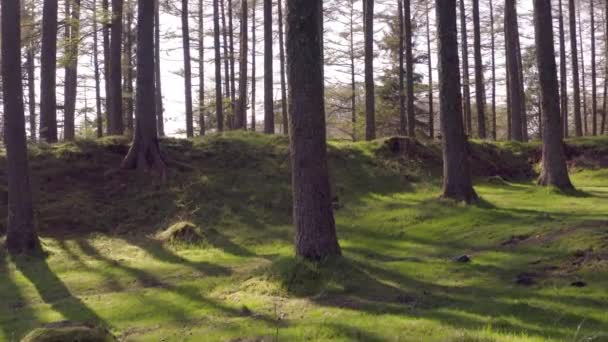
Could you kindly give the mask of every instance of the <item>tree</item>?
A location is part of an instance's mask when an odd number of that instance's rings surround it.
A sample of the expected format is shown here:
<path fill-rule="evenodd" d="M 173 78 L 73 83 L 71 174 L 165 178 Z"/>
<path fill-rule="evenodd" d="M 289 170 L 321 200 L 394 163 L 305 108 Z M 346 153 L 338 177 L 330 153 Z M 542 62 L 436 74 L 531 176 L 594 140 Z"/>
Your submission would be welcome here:
<path fill-rule="evenodd" d="M 430 22 L 429 15 L 430 10 L 429 6 L 430 0 L 426 0 L 426 5 L 425 11 L 426 23 L 427 47 L 427 56 L 428 78 L 428 102 L 429 118 L 429 136 L 432 140 L 435 136 L 434 109 L 434 101 L 433 82 L 432 67 L 431 44 Z"/>
<path fill-rule="evenodd" d="M 279 46 L 280 68 L 281 95 L 281 107 L 283 126 L 283 133 L 288 135 L 288 128 L 287 99 L 285 71 L 285 60 L 284 37 L 283 27 L 284 25 L 283 12 L 283 8 L 282 1 L 278 0 L 278 14 Z"/>
<path fill-rule="evenodd" d="M 415 136 L 415 126 L 416 122 L 414 100 L 414 68 L 412 34 L 411 14 L 410 7 L 410 0 L 404 0 L 404 24 L 405 46 L 406 81 L 406 99 L 408 131 L 408 136 L 413 137 Z"/>
<path fill-rule="evenodd" d="M 35 73 L 36 65 L 36 46 L 34 38 L 35 33 L 33 29 L 25 31 L 28 33 L 25 38 L 27 42 L 26 45 L 27 48 L 26 53 L 26 68 L 28 88 L 28 96 L 30 131 L 31 140 L 35 142 L 37 138 L 36 129 L 36 104 Z M 32 3 L 32 8 L 28 7 L 25 11 L 27 19 L 29 19 L 29 24 L 34 28 L 35 16 Z"/>
<path fill-rule="evenodd" d="M 229 129 L 232 129 L 234 125 L 234 112 L 232 104 L 231 84 L 230 61 L 229 51 L 228 34 L 228 27 L 226 22 L 225 7 L 224 0 L 221 0 L 220 3 L 222 26 L 223 50 L 224 55 L 223 59 L 224 63 L 225 95 L 227 100 L 230 102 L 228 106 L 229 110 L 227 118 L 227 124 Z"/>
<path fill-rule="evenodd" d="M 468 38 L 465 7 L 464 0 L 460 0 L 460 13 L 461 35 L 462 66 L 463 90 L 464 101 L 463 114 L 465 125 L 465 131 L 468 135 L 472 133 L 472 119 L 471 106 L 470 91 L 469 68 L 468 45 Z"/>
<path fill-rule="evenodd" d="M 559 10 L 559 36 L 560 58 L 560 109 L 562 117 L 563 136 L 567 138 L 569 133 L 568 130 L 568 96 L 567 81 L 566 56 L 565 41 L 564 24 L 563 15 L 562 0 L 559 0 L 558 4 Z"/>
<path fill-rule="evenodd" d="M 188 138 L 194 137 L 193 119 L 192 90 L 192 73 L 191 68 L 190 45 L 189 20 L 188 0 L 182 0 L 181 14 L 182 34 L 182 38 L 184 61 L 185 102 L 186 112 L 186 133 Z"/>
<path fill-rule="evenodd" d="M 234 41 L 233 14 L 233 5 L 232 0 L 228 0 L 228 26 L 229 48 L 230 76 L 229 80 L 230 78 L 231 110 L 233 116 L 235 115 L 236 95 L 236 87 L 235 64 Z M 234 121 L 237 118 L 233 118 Z"/>
<path fill-rule="evenodd" d="M 158 133 L 161 137 L 165 135 L 164 128 L 164 108 L 163 104 L 161 71 L 160 64 L 161 66 L 160 55 L 160 15 L 159 0 L 155 0 L 155 39 L 155 46 L 154 50 L 155 58 L 155 87 L 156 91 L 155 96 L 155 109 L 157 124 Z"/>
<path fill-rule="evenodd" d="M 543 132 L 543 149 L 542 172 L 538 184 L 555 186 L 563 190 L 569 190 L 573 188 L 568 175 L 563 146 L 561 127 L 559 91 L 557 77 L 557 69 L 555 61 L 555 53 L 552 22 L 551 0 L 534 0 L 535 39 L 537 54 L 537 60 L 542 100 Z"/>
<path fill-rule="evenodd" d="M 57 116 L 56 93 L 57 37 L 57 17 L 58 5 L 57 0 L 45 0 L 43 7 L 42 30 L 41 64 L 40 101 L 40 133 L 41 139 L 49 143 L 57 142 L 58 138 L 57 131 Z"/>
<path fill-rule="evenodd" d="M 215 92 L 216 94 L 215 99 L 217 123 L 217 128 L 221 133 L 224 129 L 223 98 L 222 91 L 221 61 L 220 44 L 220 26 L 219 22 L 220 18 L 219 7 L 219 0 L 213 0 L 214 15 L 214 41 L 215 63 Z"/>
<path fill-rule="evenodd" d="M 134 90 L 133 81 L 134 68 L 133 63 L 133 35 L 134 37 L 132 26 L 133 26 L 134 8 L 132 0 L 126 0 L 126 16 L 124 34 L 124 62 L 125 66 L 124 79 L 124 104 L 127 127 L 129 134 L 132 134 L 134 130 L 134 105 L 133 94 Z"/>
<path fill-rule="evenodd" d="M 495 53 L 496 55 L 495 44 L 495 28 L 494 11 L 494 7 L 493 0 L 490 0 L 489 4 L 490 8 L 491 42 L 491 53 L 492 75 L 492 113 L 492 138 L 495 142 L 497 139 L 497 123 L 496 100 L 496 60 Z"/>
<path fill-rule="evenodd" d="M 479 4 L 479 0 L 473 0 L 473 13 L 474 35 L 474 50 L 475 72 L 476 103 L 477 116 L 478 120 L 478 138 L 483 139 L 487 138 L 486 130 L 485 107 L 485 87 L 483 71 L 483 65 L 481 47 L 481 38 Z"/>
<path fill-rule="evenodd" d="M 110 116 L 112 117 L 109 134 L 113 135 L 122 135 L 124 131 L 122 99 L 122 38 L 122 30 L 123 0 L 112 0 L 112 14 L 110 50 L 110 87 L 112 102 L 111 100 Z M 153 18 L 155 14 L 151 13 Z"/>
<path fill-rule="evenodd" d="M 331 201 L 327 155 L 324 100 L 321 43 L 322 35 L 320 23 L 322 0 L 287 0 L 287 63 L 290 98 L 290 136 L 291 158 L 293 168 L 292 175 L 294 206 L 294 218 L 296 229 L 296 254 L 306 259 L 319 261 L 331 256 L 339 256 L 341 252 L 337 237 Z"/>
<path fill-rule="evenodd" d="M 199 0 L 198 5 L 198 15 L 199 19 L 198 26 L 199 50 L 198 48 L 199 60 L 199 104 L 198 108 L 199 120 L 199 132 L 201 136 L 205 135 L 206 128 L 205 121 L 205 69 L 204 64 L 205 48 L 204 39 L 205 35 L 204 30 L 204 9 L 203 0 Z"/>
<path fill-rule="evenodd" d="M 573 94 L 574 112 L 575 134 L 580 137 L 583 133 L 582 128 L 581 109 L 580 105 L 581 101 L 580 94 L 579 69 L 577 39 L 576 18 L 575 0 L 568 0 L 569 8 L 569 22 L 570 32 L 571 54 L 573 81 Z"/>
<path fill-rule="evenodd" d="M 93 64 L 94 72 L 95 86 L 96 118 L 96 125 L 97 137 L 100 138 L 103 136 L 103 117 L 101 105 L 101 82 L 99 62 L 98 53 L 99 49 L 98 45 L 98 17 L 96 5 L 97 5 L 97 0 L 93 0 L 92 14 L 93 20 Z"/>
<path fill-rule="evenodd" d="M 20 12 L 21 8 L 19 0 L 1 0 L 2 60 L 2 74 L 5 118 L 5 133 L 8 185 L 8 223 L 6 245 L 9 252 L 14 255 L 36 253 L 42 249 L 36 233 L 30 182 L 26 140 L 20 53 L 21 41 Z"/>
<path fill-rule="evenodd" d="M 399 132 L 402 136 L 407 134 L 407 121 L 405 103 L 405 83 L 404 85 L 405 77 L 404 63 L 405 47 L 405 40 L 404 21 L 403 4 L 404 0 L 397 0 L 398 4 L 397 9 L 398 13 L 399 29 L 399 98 L 399 109 L 400 127 Z"/>
<path fill-rule="evenodd" d="M 80 43 L 80 0 L 66 0 L 66 22 L 65 29 L 66 33 L 65 56 L 65 82 L 64 105 L 64 140 L 75 140 L 75 111 L 77 92 L 78 68 L 78 59 Z"/>
<path fill-rule="evenodd" d="M 264 132 L 267 134 L 274 134 L 275 130 L 273 100 L 273 41 L 272 18 L 272 0 L 264 0 L 264 107 L 265 113 L 264 117 L 265 127 Z"/>
<path fill-rule="evenodd" d="M 240 76 L 239 85 L 239 96 L 237 104 L 236 119 L 236 129 L 247 129 L 247 120 L 246 116 L 247 108 L 247 100 L 248 62 L 248 5 L 247 0 L 241 0 L 241 14 L 240 25 L 241 29 L 240 36 L 240 45 L 239 78 Z"/>
<path fill-rule="evenodd" d="M 436 8 L 438 47 L 439 86 L 440 94 L 440 116 L 441 122 L 444 164 L 443 169 L 443 197 L 470 203 L 476 201 L 478 197 L 472 186 L 468 157 L 468 148 L 461 115 L 462 111 L 462 99 L 460 91 L 460 71 L 459 66 L 456 15 L 456 0 L 436 1 Z"/>
<path fill-rule="evenodd" d="M 252 72 L 251 79 L 252 77 L 251 106 L 251 131 L 256 132 L 256 92 L 257 88 L 256 69 L 256 46 L 257 40 L 256 34 L 257 28 L 256 24 L 257 24 L 256 20 L 257 4 L 256 0 L 252 0 L 252 28 L 251 26 L 252 34 L 252 49 L 251 53 L 252 65 Z"/>
<path fill-rule="evenodd" d="M 510 111 L 510 138 L 516 141 L 524 141 L 523 128 L 524 105 L 523 102 L 523 81 L 521 78 L 522 74 L 520 68 L 521 66 L 519 54 L 519 31 L 517 17 L 516 5 L 515 0 L 505 0 L 505 8 L 504 12 L 506 53 L 508 96 L 508 107 Z"/>
<path fill-rule="evenodd" d="M 366 114 L 366 140 L 372 140 L 376 138 L 375 115 L 375 95 L 374 72 L 374 41 L 373 37 L 374 33 L 373 25 L 374 19 L 374 0 L 363 0 L 364 25 L 365 55 L 365 94 L 366 102 L 365 106 Z"/>
<path fill-rule="evenodd" d="M 136 104 L 136 120 L 135 131 L 131 148 L 122 163 L 122 169 L 136 169 L 146 172 L 153 170 L 157 171 L 163 181 L 166 176 L 166 166 L 161 156 L 157 132 L 155 113 L 155 90 L 154 80 L 155 76 L 154 39 L 154 19 L 155 3 L 147 0 L 140 0 L 138 5 L 137 40 L 137 71 Z"/>
<path fill-rule="evenodd" d="M 109 4 L 109 0 L 102 0 L 102 30 L 103 44 L 104 66 L 104 85 L 106 101 L 106 122 L 108 135 L 112 130 L 112 122 L 113 118 L 111 114 L 112 102 L 112 95 L 110 77 L 110 61 L 111 57 L 110 48 L 110 29 L 111 25 Z"/>
<path fill-rule="evenodd" d="M 591 58 L 592 98 L 592 135 L 596 136 L 598 132 L 597 127 L 597 77 L 596 54 L 596 47 L 595 24 L 595 15 L 594 4 L 595 0 L 590 0 L 590 13 L 591 49 Z"/>

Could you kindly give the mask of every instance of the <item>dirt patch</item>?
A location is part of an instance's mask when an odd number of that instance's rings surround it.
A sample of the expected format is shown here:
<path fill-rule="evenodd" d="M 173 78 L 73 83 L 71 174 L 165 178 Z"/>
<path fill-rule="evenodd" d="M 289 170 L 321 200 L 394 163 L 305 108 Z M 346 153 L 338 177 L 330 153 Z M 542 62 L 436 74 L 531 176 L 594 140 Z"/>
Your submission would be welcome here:
<path fill-rule="evenodd" d="M 117 341 L 116 339 L 107 329 L 88 324 L 77 323 L 68 321 L 63 321 L 45 325 L 45 326 L 34 330 L 21 340 L 24 342 L 50 342 L 67 341 L 90 342 L 110 342 Z"/>

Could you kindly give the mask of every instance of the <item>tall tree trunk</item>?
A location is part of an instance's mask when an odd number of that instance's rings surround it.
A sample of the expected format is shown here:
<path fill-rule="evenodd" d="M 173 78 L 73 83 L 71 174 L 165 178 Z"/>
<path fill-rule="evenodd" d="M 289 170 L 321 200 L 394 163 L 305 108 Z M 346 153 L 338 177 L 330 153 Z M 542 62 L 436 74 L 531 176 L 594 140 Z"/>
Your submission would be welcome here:
<path fill-rule="evenodd" d="M 464 101 L 463 106 L 463 114 L 465 125 L 465 130 L 466 134 L 471 135 L 472 133 L 472 117 L 470 93 L 469 67 L 468 46 L 468 38 L 465 5 L 464 0 L 460 0 L 460 13 L 461 35 L 462 68 L 463 90 Z"/>
<path fill-rule="evenodd" d="M 234 116 L 236 112 L 235 113 L 236 99 L 236 87 L 235 64 L 234 41 L 233 14 L 233 5 L 232 0 L 228 0 L 228 25 L 229 47 L 229 51 L 230 55 L 229 59 L 230 65 L 230 79 L 231 93 L 231 110 Z M 236 118 L 232 119 L 236 121 Z"/>
<path fill-rule="evenodd" d="M 189 15 L 188 0 L 182 0 L 182 12 L 181 16 L 183 49 L 184 61 L 184 73 L 185 95 L 185 99 L 186 133 L 188 138 L 192 138 L 194 135 L 193 116 L 192 93 L 192 78 L 191 63 L 190 44 L 189 21 Z"/>
<path fill-rule="evenodd" d="M 413 51 L 411 15 L 410 4 L 410 0 L 404 0 L 404 24 L 405 46 L 406 86 L 405 87 L 406 97 L 408 136 L 415 137 L 416 120 L 416 116 L 414 102 L 414 68 Z"/>
<path fill-rule="evenodd" d="M 30 132 L 31 140 L 35 142 L 37 138 L 36 129 L 36 101 L 35 78 L 35 49 L 31 41 L 28 46 L 26 59 L 28 87 L 29 120 Z"/>
<path fill-rule="evenodd" d="M 509 93 L 509 98 L 508 107 L 510 111 L 510 139 L 517 141 L 524 141 L 522 126 L 523 128 L 523 116 L 525 115 L 522 110 L 523 106 L 522 91 L 521 87 L 523 83 L 521 79 L 520 67 L 518 54 L 519 48 L 519 33 L 515 0 L 505 0 L 505 32 L 507 73 Z"/>
<path fill-rule="evenodd" d="M 93 22 L 93 63 L 94 71 L 95 87 L 96 119 L 96 127 L 97 137 L 100 138 L 103 136 L 103 120 L 101 102 L 101 82 L 99 61 L 98 54 L 99 49 L 98 38 L 98 27 L 97 4 L 97 0 L 93 0 L 92 12 Z"/>
<path fill-rule="evenodd" d="M 265 126 L 264 132 L 267 134 L 275 134 L 275 128 L 273 96 L 273 41 L 272 18 L 272 0 L 264 0 L 264 81 L 264 92 Z"/>
<path fill-rule="evenodd" d="M 435 136 L 434 109 L 434 97 L 433 84 L 432 65 L 431 40 L 430 23 L 429 14 L 430 10 L 429 5 L 430 1 L 427 1 L 425 14 L 426 18 L 426 28 L 427 42 L 428 82 L 428 98 L 429 102 L 428 106 L 429 114 L 429 137 L 433 140 Z"/>
<path fill-rule="evenodd" d="M 199 135 L 204 136 L 206 132 L 205 115 L 205 70 L 204 51 L 205 47 L 204 42 L 205 35 L 204 30 L 204 7 L 203 0 L 199 0 L 198 5 L 198 14 L 199 20 L 198 25 L 199 51 L 198 49 L 199 59 L 199 104 L 198 108 L 199 120 Z"/>
<path fill-rule="evenodd" d="M 66 28 L 65 26 L 67 40 L 65 49 L 67 54 L 64 56 L 65 62 L 65 81 L 64 104 L 64 140 L 73 140 L 75 137 L 75 111 L 77 92 L 78 61 L 80 40 L 80 0 L 66 1 Z"/>
<path fill-rule="evenodd" d="M 2 60 L 2 66 L 3 96 L 5 120 L 4 124 L 5 134 L 7 167 L 8 185 L 8 220 L 6 246 L 9 252 L 14 255 L 37 253 L 42 249 L 36 233 L 31 190 L 29 176 L 29 170 L 26 139 L 20 52 L 21 44 L 20 0 L 1 0 Z"/>
<path fill-rule="evenodd" d="M 543 159 L 542 163 L 543 169 L 538 184 L 555 186 L 563 190 L 569 190 L 573 188 L 569 178 L 565 159 L 560 116 L 560 105 L 558 89 L 557 71 L 555 56 L 552 20 L 551 0 L 534 0 L 535 39 L 537 50 L 537 59 L 541 92 L 543 123 Z"/>
<path fill-rule="evenodd" d="M 495 53 L 496 55 L 495 46 L 495 36 L 494 13 L 494 7 L 493 0 L 490 0 L 490 10 L 491 32 L 491 52 L 492 74 L 492 122 L 492 139 L 497 142 L 497 123 L 496 100 L 496 62 Z"/>
<path fill-rule="evenodd" d="M 606 132 L 606 120 L 608 115 L 607 111 L 608 109 L 607 104 L 608 106 L 608 1 L 604 1 L 606 6 L 604 10 L 604 34 L 605 52 L 604 50 L 605 56 L 605 67 L 604 92 L 602 118 L 601 129 L 601 133 L 603 136 Z"/>
<path fill-rule="evenodd" d="M 587 98 L 586 77 L 584 44 L 582 32 L 582 27 L 580 15 L 581 11 L 577 12 L 578 22 L 578 31 L 580 43 L 580 59 L 581 63 L 582 91 L 582 97 L 583 111 L 582 115 L 583 129 L 583 134 L 586 135 L 588 134 L 588 115 Z"/>
<path fill-rule="evenodd" d="M 111 15 L 109 5 L 109 0 L 102 0 L 102 29 L 103 43 L 104 65 L 104 86 L 106 101 L 105 105 L 106 115 L 106 130 L 109 135 L 111 131 L 113 123 L 112 122 L 113 118 L 111 114 L 112 104 L 112 96 L 110 76 L 111 61 L 110 44 Z"/>
<path fill-rule="evenodd" d="M 404 62 L 405 48 L 404 44 L 405 42 L 404 21 L 403 4 L 404 0 L 397 0 L 397 6 L 399 26 L 399 113 L 400 123 L 399 130 L 399 134 L 405 136 L 407 133 L 407 121 L 405 103 L 405 67 Z"/>
<path fill-rule="evenodd" d="M 222 25 L 223 51 L 224 70 L 225 86 L 225 99 L 230 102 L 228 106 L 227 125 L 229 129 L 234 129 L 234 112 L 232 104 L 231 85 L 230 62 L 229 50 L 228 35 L 228 27 L 226 22 L 225 7 L 225 0 L 221 0 L 220 4 Z"/>
<path fill-rule="evenodd" d="M 284 38 L 283 25 L 284 27 L 283 10 L 282 0 L 278 0 L 278 16 L 279 42 L 280 62 L 280 66 L 281 98 L 281 104 L 283 127 L 283 133 L 288 135 L 288 125 L 287 102 L 288 101 L 287 94 L 286 84 L 285 69 L 285 59 Z"/>
<path fill-rule="evenodd" d="M 256 0 L 252 0 L 252 28 L 251 26 L 252 34 L 252 51 L 251 55 L 252 61 L 252 95 L 251 104 L 251 131 L 256 132 L 256 92 L 257 88 L 256 63 L 256 38 L 256 30 L 257 32 L 256 21 L 257 6 Z"/>
<path fill-rule="evenodd" d="M 352 140 L 357 142 L 357 123 L 356 100 L 356 81 L 355 56 L 354 33 L 354 4 L 355 0 L 349 0 L 350 10 L 349 35 L 349 41 L 350 47 L 349 51 L 350 57 L 350 65 L 351 87 L 351 113 L 352 135 Z"/>
<path fill-rule="evenodd" d="M 576 15 L 575 0 L 568 0 L 569 8 L 569 24 L 570 32 L 571 54 L 573 81 L 573 94 L 574 112 L 575 134 L 578 138 L 583 135 L 582 125 L 581 110 L 580 86 L 579 79 L 578 45 L 577 42 Z"/>
<path fill-rule="evenodd" d="M 123 0 L 112 0 L 112 23 L 110 47 L 110 80 L 112 101 L 111 102 L 112 107 L 110 112 L 112 117 L 111 135 L 122 135 L 124 132 L 122 98 L 122 28 Z"/>
<path fill-rule="evenodd" d="M 57 19 L 58 5 L 57 0 L 44 0 L 42 24 L 41 70 L 40 95 L 41 99 L 40 110 L 40 133 L 41 139 L 48 143 L 57 142 L 58 138 L 57 129 L 56 81 L 57 47 Z"/>
<path fill-rule="evenodd" d="M 240 26 L 241 30 L 240 35 L 240 45 L 239 78 L 239 96 L 237 104 L 236 125 L 235 129 L 247 129 L 247 119 L 246 115 L 247 109 L 247 99 L 248 91 L 247 93 L 248 77 L 248 5 L 247 0 L 241 0 L 241 13 Z"/>
<path fill-rule="evenodd" d="M 595 0 L 590 0 L 590 13 L 591 45 L 591 61 L 592 95 L 592 106 L 591 110 L 592 116 L 591 115 L 592 123 L 592 135 L 596 136 L 598 132 L 597 127 L 597 84 L 596 49 L 595 24 L 595 18 L 594 4 Z"/>
<path fill-rule="evenodd" d="M 154 20 L 155 24 L 154 40 L 155 66 L 155 109 L 157 125 L 158 135 L 162 137 L 165 136 L 164 121 L 164 111 L 162 85 L 160 49 L 161 42 L 160 39 L 160 13 L 159 0 L 155 0 L 155 16 Z"/>
<path fill-rule="evenodd" d="M 132 145 L 122 164 L 123 169 L 135 169 L 146 172 L 155 170 L 163 181 L 166 176 L 166 166 L 161 156 L 157 133 L 155 113 L 155 85 L 154 80 L 155 76 L 154 37 L 154 17 L 155 5 L 153 1 L 139 0 L 138 6 L 137 47 L 137 72 L 136 109 L 136 126 Z"/>
<path fill-rule="evenodd" d="M 363 0 L 364 28 L 365 71 L 366 113 L 366 140 L 372 140 L 376 138 L 375 107 L 375 95 L 374 72 L 374 31 L 373 27 L 374 17 L 374 0 Z"/>
<path fill-rule="evenodd" d="M 559 36 L 560 58 L 560 107 L 562 118 L 563 136 L 567 138 L 569 133 L 568 130 L 568 96 L 567 71 L 566 66 L 567 62 L 566 57 L 565 38 L 564 27 L 562 0 L 559 0 L 558 4 L 559 8 Z"/>
<path fill-rule="evenodd" d="M 458 52 L 457 23 L 456 16 L 456 0 L 444 0 L 436 3 L 437 32 L 438 42 L 438 60 L 440 95 L 440 117 L 442 133 L 443 153 L 443 197 L 471 203 L 477 200 L 477 195 L 473 188 L 470 172 L 468 156 L 468 148 L 461 115 L 462 111 L 462 99 L 460 91 L 460 74 Z"/>
<path fill-rule="evenodd" d="M 220 22 L 219 2 L 224 0 L 213 0 L 214 16 L 214 39 L 215 61 L 215 85 L 216 99 L 215 97 L 216 105 L 217 128 L 220 133 L 224 130 L 224 121 L 223 102 L 222 87 L 221 64 L 220 41 Z"/>
<path fill-rule="evenodd" d="M 134 16 L 133 14 L 134 8 L 132 0 L 126 0 L 126 18 L 124 34 L 124 45 L 125 63 L 126 69 L 124 73 L 124 87 L 125 93 L 124 106 L 128 132 L 132 135 L 134 131 L 134 97 L 133 76 L 134 72 L 133 59 L 133 22 Z"/>
<path fill-rule="evenodd" d="M 528 142 L 528 122 L 526 100 L 526 96 L 524 86 L 523 64 L 520 41 L 518 35 L 517 44 L 517 59 L 519 75 L 520 84 L 519 86 L 521 103 L 520 101 L 521 120 L 522 126 L 521 124 L 522 139 L 524 142 Z"/>
<path fill-rule="evenodd" d="M 290 115 L 291 159 L 293 167 L 292 175 L 294 206 L 294 218 L 296 229 L 296 254 L 304 259 L 319 261 L 331 256 L 337 256 L 342 253 L 338 243 L 332 206 L 327 157 L 322 56 L 321 47 L 322 32 L 320 32 L 322 16 L 322 0 L 287 0 L 287 40 L 288 71 L 290 98 Z"/>
<path fill-rule="evenodd" d="M 476 104 L 478 123 L 478 137 L 481 139 L 487 139 L 486 128 L 485 105 L 486 104 L 485 93 L 485 85 L 483 71 L 483 65 L 481 49 L 481 36 L 480 23 L 479 4 L 479 0 L 473 0 L 473 12 L 474 34 L 474 49 L 475 71 L 476 99 Z"/>

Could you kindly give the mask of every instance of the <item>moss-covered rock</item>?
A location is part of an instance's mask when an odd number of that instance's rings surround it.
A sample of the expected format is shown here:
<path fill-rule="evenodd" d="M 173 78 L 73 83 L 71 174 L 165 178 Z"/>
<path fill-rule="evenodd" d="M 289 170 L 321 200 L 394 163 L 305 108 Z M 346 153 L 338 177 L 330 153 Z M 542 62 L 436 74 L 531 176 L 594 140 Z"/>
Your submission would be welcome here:
<path fill-rule="evenodd" d="M 67 322 L 57 322 L 34 330 L 24 337 L 20 342 L 109 342 L 118 341 L 110 332 L 103 328 L 89 325 L 84 325 L 79 323 Z"/>

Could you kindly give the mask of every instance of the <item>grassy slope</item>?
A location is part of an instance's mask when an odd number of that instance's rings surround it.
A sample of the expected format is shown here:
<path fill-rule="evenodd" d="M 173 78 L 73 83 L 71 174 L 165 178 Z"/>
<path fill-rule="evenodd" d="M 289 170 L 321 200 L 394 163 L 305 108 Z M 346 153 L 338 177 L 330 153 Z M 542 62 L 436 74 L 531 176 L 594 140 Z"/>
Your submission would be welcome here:
<path fill-rule="evenodd" d="M 0 340 L 16 341 L 32 328 L 58 320 L 89 321 L 101 323 L 123 338 L 136 341 L 229 340 L 247 337 L 287 340 L 384 341 L 581 341 L 594 336 L 594 341 L 608 341 L 608 218 L 608 169 L 577 169 L 572 178 L 581 192 L 570 196 L 535 187 L 531 181 L 504 182 L 500 180 L 479 178 L 476 188 L 485 201 L 473 208 L 439 200 L 437 147 L 421 146 L 415 157 L 406 159 L 389 153 L 381 142 L 353 144 L 333 143 L 330 152 L 334 186 L 340 209 L 336 211 L 338 229 L 345 257 L 320 266 L 299 262 L 293 258 L 287 143 L 286 138 L 230 134 L 192 142 L 168 141 L 164 144 L 171 159 L 192 163 L 197 171 L 173 169 L 171 183 L 162 187 L 133 173 L 104 175 L 109 166 L 118 165 L 126 145 L 114 139 L 32 149 L 39 222 L 49 256 L 45 261 L 11 260 L 0 254 Z M 214 233 L 201 247 L 166 248 L 152 238 L 157 231 L 179 221 L 190 221 Z M 504 144 L 500 149 L 474 145 L 478 155 L 500 154 L 506 165 L 520 165 L 537 146 Z M 608 139 L 574 141 L 571 145 L 602 153 L 608 150 Z M 536 284 L 529 286 L 516 285 L 515 278 L 527 272 Z M 473 256 L 471 264 L 452 263 L 451 258 L 464 254 Z M 476 166 L 476 174 L 488 174 L 488 162 Z M 569 285 L 583 279 L 589 286 L 580 289 Z"/>

